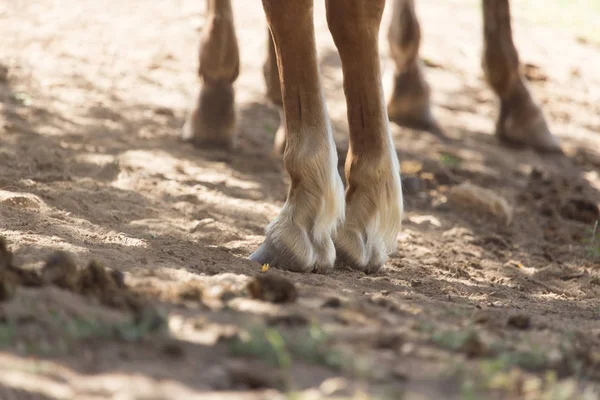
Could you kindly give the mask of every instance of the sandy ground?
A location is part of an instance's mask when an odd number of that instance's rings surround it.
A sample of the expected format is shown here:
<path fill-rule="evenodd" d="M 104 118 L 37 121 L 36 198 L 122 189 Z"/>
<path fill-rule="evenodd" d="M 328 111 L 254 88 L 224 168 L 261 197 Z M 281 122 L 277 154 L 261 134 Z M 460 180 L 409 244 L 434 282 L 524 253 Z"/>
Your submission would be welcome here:
<path fill-rule="evenodd" d="M 244 70 L 236 83 L 241 147 L 234 153 L 194 149 L 177 138 L 188 106 L 197 92 L 196 59 L 198 38 L 204 22 L 205 3 L 188 0 L 165 1 L 17 0 L 0 3 L 0 230 L 15 258 L 9 263 L 0 251 L 0 275 L 11 264 L 37 275 L 46 258 L 57 249 L 72 253 L 81 267 L 94 260 L 123 273 L 126 286 L 118 282 L 93 291 L 88 284 L 29 284 L 0 287 L 0 399 L 309 399 L 329 398 L 418 399 L 597 399 L 600 393 L 600 228 L 594 233 L 600 189 L 600 54 L 598 46 L 564 29 L 533 23 L 536 19 L 515 5 L 515 32 L 523 63 L 529 64 L 530 86 L 565 148 L 565 158 L 500 147 L 492 134 L 497 103 L 484 83 L 479 61 L 481 20 L 475 2 L 422 0 L 419 5 L 425 37 L 422 54 L 433 89 L 434 111 L 455 142 L 445 145 L 430 135 L 392 126 L 405 177 L 407 215 L 397 251 L 376 276 L 340 269 L 327 276 L 266 271 L 245 259 L 262 240 L 264 228 L 285 201 L 287 178 L 279 161 L 268 156 L 279 115 L 265 103 L 261 68 L 265 52 L 265 23 L 259 1 L 234 0 Z M 347 128 L 339 62 L 319 4 L 316 23 L 323 80 L 340 151 L 345 150 Z M 513 210 L 512 223 L 447 200 L 454 186 L 466 182 L 481 185 L 505 199 Z M 292 300 L 284 305 L 251 298 L 262 292 Z M 385 42 L 381 42 L 387 89 L 392 71 Z M 256 280 L 256 275 L 293 282 L 297 296 L 277 281 Z"/>

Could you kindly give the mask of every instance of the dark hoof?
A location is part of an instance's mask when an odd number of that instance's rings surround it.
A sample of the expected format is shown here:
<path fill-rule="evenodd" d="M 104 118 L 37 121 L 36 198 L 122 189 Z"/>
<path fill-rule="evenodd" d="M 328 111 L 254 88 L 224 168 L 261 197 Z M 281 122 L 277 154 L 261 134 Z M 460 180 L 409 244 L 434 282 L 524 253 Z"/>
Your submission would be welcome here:
<path fill-rule="evenodd" d="M 195 147 L 199 149 L 214 149 L 233 150 L 235 147 L 233 142 L 229 140 L 208 139 L 204 139 L 193 136 L 189 136 L 182 132 L 182 138 L 184 142 L 192 144 Z M 183 132 L 187 129 L 184 125 Z"/>
<path fill-rule="evenodd" d="M 501 131 L 497 131 L 496 134 L 500 143 L 508 147 L 517 148 L 523 148 L 530 147 L 539 153 L 544 154 L 548 154 L 565 155 L 557 139 L 551 135 L 549 131 L 545 134 L 537 135 L 532 134 L 530 137 L 520 138 L 513 138 L 505 134 Z"/>
<path fill-rule="evenodd" d="M 398 115 L 394 116 L 390 116 L 390 121 L 396 123 L 397 125 L 412 129 L 418 130 L 430 133 L 435 136 L 445 141 L 450 141 L 444 130 L 428 109 L 422 116 L 404 116 Z"/>
<path fill-rule="evenodd" d="M 524 86 L 520 86 L 513 96 L 506 100 L 501 100 L 500 106 L 500 110 L 496 127 L 496 135 L 503 144 L 511 146 L 526 147 L 530 147 L 540 153 L 549 154 L 564 154 L 560 146 L 559 140 L 550 132 L 545 118 L 540 107 L 533 102 L 530 94 Z"/>
<path fill-rule="evenodd" d="M 205 83 L 202 87 L 196 104 L 192 109 L 182 129 L 181 136 L 183 140 L 191 143 L 195 146 L 201 148 L 213 148 L 234 149 L 236 140 L 236 129 L 234 103 L 234 93 L 231 85 L 220 84 L 212 85 Z"/>
<path fill-rule="evenodd" d="M 501 143 L 510 147 L 529 147 L 542 154 L 564 154 L 560 146 L 559 140 L 551 133 L 544 118 L 540 112 L 535 116 L 525 119 L 520 119 L 512 118 L 508 113 L 501 111 L 501 116 L 497 124 L 496 131 L 496 135 Z"/>

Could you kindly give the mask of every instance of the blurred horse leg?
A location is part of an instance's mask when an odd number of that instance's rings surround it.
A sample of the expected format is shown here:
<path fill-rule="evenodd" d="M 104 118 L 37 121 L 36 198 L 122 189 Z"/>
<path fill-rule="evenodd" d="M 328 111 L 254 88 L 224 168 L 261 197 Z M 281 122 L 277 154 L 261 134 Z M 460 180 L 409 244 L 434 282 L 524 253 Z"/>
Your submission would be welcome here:
<path fill-rule="evenodd" d="M 284 166 L 290 177 L 290 186 L 287 199 L 279 214 L 267 227 L 265 241 L 249 258 L 262 264 L 267 263 L 274 267 L 301 272 L 326 272 L 333 267 L 336 255 L 332 237 L 344 215 L 343 185 L 337 169 L 337 156 L 330 123 L 325 103 L 317 59 L 313 15 L 313 0 L 262 0 L 277 56 L 285 125 L 286 142 L 283 157 Z"/>
<path fill-rule="evenodd" d="M 496 129 L 496 133 L 501 141 L 517 145 L 530 146 L 540 152 L 561 152 L 558 140 L 551 134 L 541 109 L 535 103 L 522 75 L 519 70 L 519 56 L 513 41 L 509 0 L 483 0 L 484 46 L 483 62 L 486 79 L 500 100 L 500 109 Z"/>
<path fill-rule="evenodd" d="M 198 72 L 201 79 L 201 86 L 198 98 L 187 119 L 182 132 L 182 137 L 199 147 L 212 146 L 227 148 L 234 148 L 236 140 L 235 109 L 233 84 L 239 74 L 239 50 L 236 36 L 232 9 L 230 0 L 207 0 L 207 22 L 204 28 L 200 45 L 199 64 Z"/>
<path fill-rule="evenodd" d="M 346 218 L 335 239 L 338 256 L 353 268 L 369 273 L 375 273 L 385 262 L 388 255 L 395 250 L 403 212 L 399 163 L 390 131 L 381 79 L 381 72 L 378 39 L 380 26 L 385 0 L 326 0 L 328 25 L 341 58 L 349 126 L 349 148 L 345 166 L 347 182 L 346 195 Z"/>
<path fill-rule="evenodd" d="M 428 131 L 437 135 L 443 136 L 444 132 L 435 119 L 430 108 L 430 88 L 424 77 L 423 70 L 419 57 L 419 50 L 421 39 L 421 33 L 420 24 L 416 14 L 414 0 L 393 0 L 392 17 L 387 36 L 390 49 L 390 54 L 395 64 L 395 69 L 393 91 L 387 106 L 388 113 L 390 120 L 402 126 Z"/>

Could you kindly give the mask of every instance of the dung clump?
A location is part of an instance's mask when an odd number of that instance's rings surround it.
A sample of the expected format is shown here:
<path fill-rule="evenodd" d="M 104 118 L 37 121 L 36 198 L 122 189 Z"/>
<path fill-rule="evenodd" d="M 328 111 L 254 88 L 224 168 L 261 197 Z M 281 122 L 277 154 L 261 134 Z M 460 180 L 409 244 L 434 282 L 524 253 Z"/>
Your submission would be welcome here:
<path fill-rule="evenodd" d="M 131 316 L 131 322 L 124 325 L 116 325 L 113 330 L 118 337 L 128 340 L 133 340 L 146 333 L 156 332 L 164 327 L 166 323 L 166 318 L 147 298 L 143 293 L 133 289 L 126 284 L 124 276 L 120 271 L 105 267 L 97 261 L 92 261 L 84 267 L 80 267 L 70 253 L 63 251 L 55 251 L 47 257 L 42 268 L 29 270 L 14 265 L 14 258 L 4 238 L 0 236 L 0 302 L 10 302 L 9 307 L 13 306 L 17 309 L 22 306 L 22 302 L 30 296 L 42 298 L 49 293 L 55 293 L 58 299 L 67 294 L 60 291 L 49 291 L 43 288 L 57 287 L 64 291 L 80 296 L 88 300 L 64 306 L 65 312 L 73 311 L 74 307 L 81 307 L 85 310 L 82 314 L 83 318 L 87 318 L 87 313 L 98 305 L 122 311 Z M 40 288 L 39 292 L 25 291 L 19 293 L 21 287 L 36 287 Z"/>
<path fill-rule="evenodd" d="M 507 325 L 510 327 L 517 329 L 524 330 L 529 329 L 531 326 L 531 319 L 528 315 L 524 314 L 516 314 L 510 316 L 507 321 Z"/>
<path fill-rule="evenodd" d="M 0 302 L 8 300 L 13 297 L 16 291 L 16 283 L 14 279 L 8 274 L 4 271 L 0 269 Z"/>
<path fill-rule="evenodd" d="M 0 237 L 0 270 L 4 270 L 9 269 L 12 265 L 13 256 L 12 253 L 8 248 L 8 246 L 5 238 L 4 237 Z"/>
<path fill-rule="evenodd" d="M 16 290 L 16 283 L 14 277 L 9 273 L 8 269 L 12 262 L 12 253 L 8 249 L 6 242 L 3 238 L 0 237 L 0 301 L 4 301 L 10 299 L 14 294 Z"/>
<path fill-rule="evenodd" d="M 202 301 L 203 291 L 203 286 L 199 282 L 195 281 L 188 281 L 182 285 L 179 289 L 178 295 L 179 299 L 186 301 L 194 301 L 198 302 Z"/>
<path fill-rule="evenodd" d="M 58 286 L 65 289 L 74 290 L 77 283 L 77 277 L 78 273 L 77 266 L 71 255 L 63 251 L 56 251 L 48 257 L 42 271 L 42 279 L 44 283 Z"/>
<path fill-rule="evenodd" d="M 124 281 L 123 274 L 119 271 L 107 268 L 97 261 L 93 260 L 85 268 L 79 268 L 71 255 L 63 251 L 56 251 L 48 257 L 42 271 L 42 276 L 44 283 L 54 285 L 84 296 L 94 298 L 104 305 L 115 308 L 126 308 L 137 310 L 142 307 L 140 296 L 134 292 L 128 291 Z"/>
<path fill-rule="evenodd" d="M 600 208 L 596 202 L 581 198 L 570 198 L 563 205 L 560 210 L 561 214 L 564 218 L 589 224 L 591 224 L 600 219 Z"/>
<path fill-rule="evenodd" d="M 41 270 L 28 270 L 14 265 L 14 258 L 12 253 L 9 249 L 5 238 L 0 237 L 0 301 L 6 301 L 13 297 L 19 286 L 32 287 L 55 286 L 89 298 L 95 299 L 107 307 L 129 309 L 136 312 L 144 308 L 144 302 L 141 294 L 130 290 L 125 283 L 123 274 L 119 271 L 107 268 L 97 261 L 91 261 L 85 268 L 80 268 L 71 254 L 64 251 L 56 251 L 48 256 Z"/>
<path fill-rule="evenodd" d="M 25 286 L 34 287 L 43 285 L 40 277 L 33 271 L 17 268 L 13 263 L 14 258 L 12 253 L 8 247 L 7 241 L 4 237 L 0 237 L 0 301 L 5 301 L 10 299 L 16 292 L 18 286 Z"/>
<path fill-rule="evenodd" d="M 247 288 L 249 293 L 252 298 L 273 303 L 287 303 L 294 302 L 297 298 L 297 291 L 293 283 L 284 277 L 273 273 L 261 273 L 253 278 L 248 284 Z"/>

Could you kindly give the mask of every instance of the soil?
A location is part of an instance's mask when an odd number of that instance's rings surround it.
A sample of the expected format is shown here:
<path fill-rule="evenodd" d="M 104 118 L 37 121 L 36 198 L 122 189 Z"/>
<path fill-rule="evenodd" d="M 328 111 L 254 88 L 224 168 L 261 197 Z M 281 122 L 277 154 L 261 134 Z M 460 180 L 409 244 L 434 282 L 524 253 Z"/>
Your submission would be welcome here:
<path fill-rule="evenodd" d="M 179 140 L 179 131 L 197 90 L 197 44 L 204 21 L 205 3 L 193 1 L 7 1 L 0 4 L 0 233 L 0 363 L 0 398 L 55 399 L 279 399 L 298 391 L 304 398 L 445 399 L 595 399 L 600 397 L 600 229 L 597 225 L 600 188 L 600 51 L 596 44 L 562 30 L 536 24 L 517 11 L 515 34 L 529 84 L 565 150 L 565 156 L 543 156 L 528 150 L 503 147 L 492 134 L 497 106 L 479 68 L 481 13 L 473 2 L 420 0 L 418 9 L 424 31 L 423 58 L 433 91 L 434 111 L 453 140 L 448 144 L 429 134 L 391 126 L 403 168 L 407 214 L 397 251 L 377 274 L 369 276 L 341 267 L 326 276 L 267 270 L 247 260 L 286 198 L 287 177 L 280 161 L 269 154 L 280 115 L 265 102 L 262 64 L 266 51 L 266 28 L 261 6 L 242 0 L 233 0 L 243 66 L 236 88 L 240 136 L 237 151 L 199 150 Z M 347 149 L 345 110 L 340 65 L 320 3 L 316 8 L 316 30 L 324 85 L 340 154 Z M 459 186 L 492 199 L 492 212 L 478 212 L 482 202 L 453 195 Z M 386 89 L 390 89 L 392 68 L 383 31 L 381 45 Z"/>

